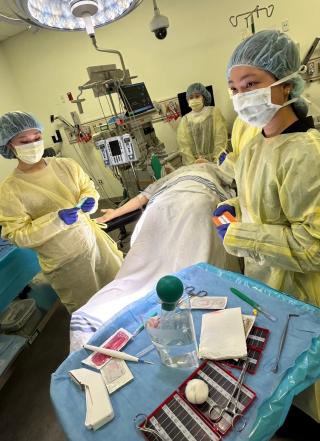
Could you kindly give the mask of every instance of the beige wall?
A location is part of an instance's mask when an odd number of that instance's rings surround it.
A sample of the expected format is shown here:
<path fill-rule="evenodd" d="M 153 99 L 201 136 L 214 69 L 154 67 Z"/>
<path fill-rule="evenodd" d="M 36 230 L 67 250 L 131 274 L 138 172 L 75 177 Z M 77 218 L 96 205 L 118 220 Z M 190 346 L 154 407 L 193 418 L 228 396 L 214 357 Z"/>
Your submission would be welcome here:
<path fill-rule="evenodd" d="M 157 40 L 149 30 L 149 23 L 152 17 L 152 2 L 146 0 L 134 11 L 122 19 L 108 26 L 98 29 L 96 33 L 99 46 L 103 48 L 114 48 L 120 50 L 131 73 L 138 75 L 137 81 L 144 81 L 153 100 L 158 100 L 173 96 L 182 91 L 192 82 L 197 81 L 213 85 L 216 103 L 226 117 L 230 127 L 235 115 L 226 89 L 225 70 L 228 59 L 233 49 L 241 40 L 246 30 L 245 22 L 241 21 L 236 29 L 229 22 L 229 16 L 238 14 L 254 8 L 257 4 L 256 0 L 245 0 L 238 2 L 231 0 L 158 0 L 161 13 L 169 17 L 170 25 L 167 38 L 163 41 Z M 95 51 L 86 33 L 48 31 L 42 30 L 36 33 L 25 32 L 4 42 L 1 46 L 9 66 L 11 75 L 9 83 L 14 83 L 17 96 L 25 105 L 24 109 L 34 112 L 44 122 L 48 143 L 55 127 L 48 121 L 51 113 L 64 115 L 68 119 L 70 111 L 76 110 L 76 106 L 66 102 L 62 104 L 61 99 L 69 91 L 77 96 L 77 87 L 88 80 L 86 67 L 92 65 L 115 63 L 119 65 L 117 57 Z M 256 31 L 266 28 L 281 28 L 282 21 L 289 20 L 289 35 L 300 44 L 302 57 L 318 34 L 318 21 L 320 14 L 320 2 L 316 0 L 307 0 L 303 2 L 288 0 L 274 0 L 275 9 L 272 18 L 266 18 L 262 12 L 260 19 L 256 21 Z M 102 116 L 98 100 L 94 99 L 91 91 L 86 91 L 83 120 Z M 157 134 L 165 143 L 169 152 L 176 147 L 175 130 L 167 124 L 158 124 L 156 128 Z M 320 101 L 319 83 L 311 85 L 309 92 L 319 105 Z M 8 96 L 8 107 L 5 103 L 3 110 L 11 109 L 12 105 Z M 66 152 L 76 157 L 74 151 L 64 146 Z M 108 115 L 106 103 L 102 101 Z"/>
<path fill-rule="evenodd" d="M 0 115 L 10 110 L 14 110 L 18 109 L 22 107 L 22 101 L 20 98 L 15 82 L 13 81 L 11 73 L 9 69 L 7 61 L 3 53 L 2 47 L 0 45 L 0 88 L 1 92 L 0 101 Z M 11 172 L 15 168 L 17 160 L 12 160 L 4 159 L 0 154 L 0 181 Z"/>

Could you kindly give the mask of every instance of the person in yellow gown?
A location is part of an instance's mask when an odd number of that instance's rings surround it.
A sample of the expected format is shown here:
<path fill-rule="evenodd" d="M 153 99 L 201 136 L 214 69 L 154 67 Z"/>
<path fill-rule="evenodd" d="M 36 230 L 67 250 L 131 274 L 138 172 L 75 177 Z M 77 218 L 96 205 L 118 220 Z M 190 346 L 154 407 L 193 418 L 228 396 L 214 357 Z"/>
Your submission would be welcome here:
<path fill-rule="evenodd" d="M 300 74 L 300 57 L 296 45 L 287 35 L 277 31 L 260 31 L 242 42 L 234 51 L 229 62 L 227 74 L 229 85 L 233 93 L 233 105 L 240 118 L 252 127 L 262 129 L 261 133 L 253 137 L 245 146 L 235 164 L 235 179 L 238 191 L 238 197 L 223 203 L 216 211 L 228 211 L 236 216 L 237 221 L 225 226 L 218 227 L 218 232 L 227 251 L 231 254 L 245 259 L 245 274 L 261 281 L 276 289 L 292 295 L 305 302 L 320 307 L 320 193 L 319 174 L 320 152 L 320 133 L 311 127 L 306 117 L 308 108 L 301 96 L 304 84 Z M 318 382 L 297 397 L 295 404 L 320 423 L 320 382 Z"/>
<path fill-rule="evenodd" d="M 11 112 L 0 117 L 0 153 L 7 158 L 18 158 L 18 167 L 0 184 L 0 224 L 2 228 L 2 236 L 18 246 L 33 249 L 38 253 L 41 269 L 67 309 L 71 313 L 87 302 L 90 297 L 114 278 L 121 265 L 123 258 L 114 241 L 98 227 L 95 221 L 91 220 L 89 214 L 96 210 L 99 195 L 90 179 L 73 159 L 65 158 L 43 158 L 44 146 L 42 138 L 42 127 L 32 115 L 22 112 Z"/>
<path fill-rule="evenodd" d="M 251 126 L 237 116 L 233 124 L 231 135 L 231 141 L 232 151 L 229 152 L 221 163 L 220 168 L 227 177 L 234 179 L 235 177 L 235 165 L 238 159 L 241 152 L 249 141 L 250 141 L 257 135 L 261 132 L 261 128 Z"/>
<path fill-rule="evenodd" d="M 189 165 L 195 162 L 218 161 L 220 156 L 226 152 L 228 139 L 227 129 L 225 120 L 220 110 L 215 106 L 211 106 L 212 96 L 202 83 L 193 83 L 188 88 L 186 92 L 186 97 L 189 107 L 193 110 L 182 117 L 177 130 L 177 139 L 179 151 L 181 152 L 183 165 Z"/>

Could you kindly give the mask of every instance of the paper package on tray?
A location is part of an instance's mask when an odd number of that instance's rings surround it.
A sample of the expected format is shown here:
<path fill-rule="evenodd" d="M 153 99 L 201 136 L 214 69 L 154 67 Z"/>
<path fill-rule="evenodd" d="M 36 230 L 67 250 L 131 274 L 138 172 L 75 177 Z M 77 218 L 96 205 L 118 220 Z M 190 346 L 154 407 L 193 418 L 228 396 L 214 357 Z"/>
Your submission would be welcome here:
<path fill-rule="evenodd" d="M 221 360 L 233 358 L 242 358 L 247 356 L 247 350 L 245 332 L 241 312 L 241 308 L 229 308 L 231 309 L 221 310 L 202 315 L 202 321 L 199 351 L 199 357 L 214 360 Z"/>

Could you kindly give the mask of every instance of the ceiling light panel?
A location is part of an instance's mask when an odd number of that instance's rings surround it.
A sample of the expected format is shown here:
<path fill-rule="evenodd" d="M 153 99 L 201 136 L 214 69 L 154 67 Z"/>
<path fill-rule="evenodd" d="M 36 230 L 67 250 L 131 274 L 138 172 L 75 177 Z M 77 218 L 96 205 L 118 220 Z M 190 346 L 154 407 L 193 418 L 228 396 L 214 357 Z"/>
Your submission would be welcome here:
<path fill-rule="evenodd" d="M 19 0 L 14 3 L 20 4 L 22 9 L 35 24 L 45 27 L 63 30 L 85 30 L 85 25 L 84 20 L 80 18 L 74 17 L 71 11 L 70 3 L 75 3 L 68 0 Z M 93 25 L 96 27 L 102 26 L 115 20 L 126 14 L 136 7 L 142 0 L 98 0 L 98 12 L 92 16 Z"/>

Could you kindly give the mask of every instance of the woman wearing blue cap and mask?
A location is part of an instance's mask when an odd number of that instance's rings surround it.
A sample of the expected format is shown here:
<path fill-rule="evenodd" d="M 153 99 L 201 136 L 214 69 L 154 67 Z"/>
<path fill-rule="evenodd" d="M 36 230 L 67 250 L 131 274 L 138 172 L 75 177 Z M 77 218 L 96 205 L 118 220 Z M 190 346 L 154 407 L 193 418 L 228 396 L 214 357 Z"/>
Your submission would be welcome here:
<path fill-rule="evenodd" d="M 43 158 L 44 148 L 42 137 L 42 127 L 32 115 L 22 112 L 11 112 L 0 117 L 0 154 L 9 159 L 18 158 L 18 165 L 14 172 L 0 184 L 0 224 L 2 228 L 2 236 L 20 247 L 31 248 L 37 251 L 41 268 L 46 277 L 70 313 L 82 306 L 95 293 L 114 278 L 122 262 L 122 253 L 118 251 L 115 243 L 90 218 L 89 213 L 96 210 L 99 196 L 90 179 L 76 162 L 67 158 Z"/>
<path fill-rule="evenodd" d="M 242 42 L 235 50 L 230 60 L 227 73 L 229 85 L 232 91 L 234 107 L 240 118 L 252 126 L 262 128 L 262 133 L 255 136 L 242 150 L 235 165 L 235 176 L 239 198 L 228 201 L 216 209 L 216 214 L 226 210 L 236 215 L 237 222 L 217 229 L 229 254 L 245 257 L 245 274 L 264 282 L 276 289 L 290 294 L 305 302 L 320 306 L 320 186 L 319 175 L 320 153 L 320 133 L 309 126 L 306 119 L 307 107 L 301 96 L 304 84 L 300 74 L 300 62 L 298 50 L 295 44 L 287 35 L 277 31 L 261 31 Z M 320 423 L 320 384 L 316 383 L 307 393 L 299 396 L 297 405 Z"/>
<path fill-rule="evenodd" d="M 217 161 L 226 150 L 228 138 L 226 123 L 219 109 L 214 106 L 210 106 L 212 99 L 211 95 L 202 83 L 194 83 L 189 86 L 186 93 L 186 97 L 189 106 L 192 110 L 187 114 L 183 116 L 178 127 L 177 136 L 177 140 L 182 157 L 183 165 L 189 165 L 195 162 Z"/>

